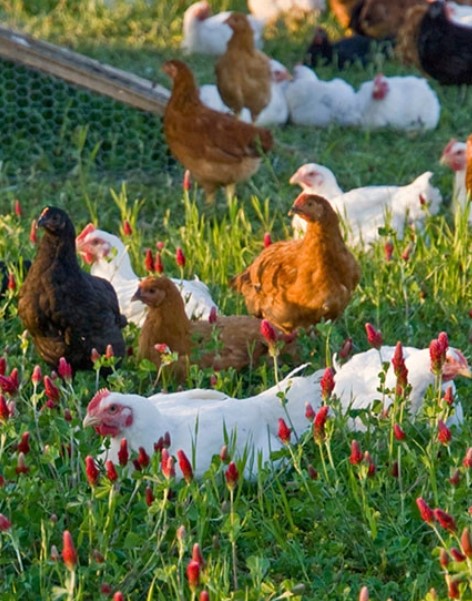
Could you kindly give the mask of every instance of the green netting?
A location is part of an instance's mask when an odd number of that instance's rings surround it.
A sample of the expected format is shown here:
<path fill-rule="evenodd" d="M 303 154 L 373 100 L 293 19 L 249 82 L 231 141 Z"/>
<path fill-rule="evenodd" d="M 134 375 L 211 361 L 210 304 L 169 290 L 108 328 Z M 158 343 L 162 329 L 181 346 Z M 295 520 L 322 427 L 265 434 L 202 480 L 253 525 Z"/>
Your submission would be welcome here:
<path fill-rule="evenodd" d="M 0 158 L 4 175 L 20 177 L 31 174 L 58 175 L 69 173 L 81 165 L 91 165 L 100 172 L 127 175 L 166 171 L 169 159 L 168 151 L 162 136 L 161 120 L 155 115 L 122 104 L 109 98 L 76 87 L 54 77 L 0 59 Z"/>

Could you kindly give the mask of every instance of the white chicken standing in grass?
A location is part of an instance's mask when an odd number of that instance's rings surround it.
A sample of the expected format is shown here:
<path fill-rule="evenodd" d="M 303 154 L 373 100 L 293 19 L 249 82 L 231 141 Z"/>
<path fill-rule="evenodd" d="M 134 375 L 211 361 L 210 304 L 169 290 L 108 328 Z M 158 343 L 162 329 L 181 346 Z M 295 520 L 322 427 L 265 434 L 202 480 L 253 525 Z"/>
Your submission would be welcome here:
<path fill-rule="evenodd" d="M 182 49 L 188 53 L 198 53 L 218 56 L 224 54 L 226 50 L 227 44 L 233 33 L 231 29 L 225 22 L 231 13 L 230 11 L 221 12 L 212 16 L 211 6 L 207 0 L 201 0 L 188 7 L 184 14 L 183 23 L 183 39 L 181 45 Z M 248 18 L 254 33 L 254 39 L 256 47 L 260 49 L 263 45 L 263 41 L 262 37 L 264 28 L 264 22 L 258 19 L 253 16 L 249 15 Z"/>
<path fill-rule="evenodd" d="M 117 236 L 95 228 L 92 224 L 88 224 L 76 238 L 76 245 L 77 251 L 91 267 L 92 274 L 103 278 L 110 282 L 116 291 L 121 312 L 126 316 L 129 321 L 141 328 L 146 316 L 147 306 L 140 302 L 131 302 L 132 297 L 136 291 L 140 279 L 133 270 L 128 251 L 125 245 Z M 190 280 L 172 278 L 184 300 L 186 313 L 189 318 L 205 320 L 209 318 L 212 308 L 218 309 L 207 286 L 197 278 Z"/>
<path fill-rule="evenodd" d="M 268 105 L 259 114 L 255 122 L 258 126 L 281 125 L 286 123 L 289 115 L 287 101 L 285 95 L 285 90 L 291 77 L 290 73 L 283 64 L 274 59 L 270 59 L 270 65 L 272 81 L 271 82 L 271 99 Z M 212 84 L 205 84 L 200 87 L 200 98 L 205 105 L 215 110 L 226 113 L 232 113 L 231 109 L 225 105 L 219 93 L 216 85 Z M 252 123 L 251 115 L 247 108 L 243 108 L 239 116 L 239 119 L 248 123 Z"/>
<path fill-rule="evenodd" d="M 326 127 L 332 123 L 349 126 L 358 124 L 361 116 L 357 106 L 357 97 L 354 88 L 342 79 L 338 78 L 328 81 L 320 80 L 311 68 L 301 65 L 296 65 L 293 71 L 293 80 L 285 87 L 285 94 L 288 106 L 290 122 L 299 125 Z"/>
<path fill-rule="evenodd" d="M 382 74 L 377 74 L 373 80 L 362 84 L 357 93 L 357 103 L 361 116 L 360 122 L 363 127 L 370 129 L 389 127 L 396 129 L 410 131 L 417 131 L 433 129 L 437 126 L 440 115 L 440 105 L 437 95 L 425 79 L 414 76 L 403 76 L 387 77 Z"/>
<path fill-rule="evenodd" d="M 320 370 L 307 377 L 289 375 L 278 384 L 258 395 L 244 399 L 235 399 L 213 390 L 195 390 L 166 394 L 160 394 L 147 398 L 137 395 L 116 393 L 105 390 L 99 391 L 88 405 L 84 426 L 93 426 L 99 434 L 110 436 L 111 442 L 106 458 L 118 464 L 118 453 L 122 437 L 127 439 L 129 449 L 136 451 L 142 446 L 150 456 L 154 451 L 154 443 L 167 432 L 171 435 L 169 453 L 174 455 L 182 449 L 189 459 L 195 457 L 193 468 L 195 477 L 201 477 L 209 467 L 213 456 L 219 453 L 223 445 L 228 445 L 230 455 L 236 460 L 248 455 L 244 474 L 251 479 L 257 472 L 259 461 L 263 464 L 269 462 L 271 452 L 281 449 L 283 444 L 278 437 L 278 419 L 283 418 L 294 430 L 294 435 L 300 436 L 310 423 L 305 416 L 307 399 L 314 405 L 314 399 L 321 399 L 319 382 L 324 370 Z M 280 396 L 285 398 L 286 404 L 284 409 Z"/>
<path fill-rule="evenodd" d="M 443 200 L 439 190 L 431 185 L 430 180 L 433 174 L 429 171 L 422 174 L 409 184 L 402 186 L 387 185 L 367 186 L 353 189 L 344 193 L 339 186 L 335 176 L 329 168 L 315 163 L 307 163 L 299 168 L 290 179 L 290 183 L 300 185 L 305 192 L 322 195 L 327 198 L 343 220 L 347 231 L 347 239 L 353 244 L 361 244 L 365 247 L 379 238 L 378 229 L 388 223 L 397 233 L 399 238 L 403 238 L 405 223 L 412 223 L 421 228 L 427 215 L 437 213 Z M 305 231 L 306 223 L 295 215 L 292 221 L 295 237 L 300 237 Z"/>
<path fill-rule="evenodd" d="M 459 209 L 464 210 L 468 207 L 468 197 L 466 187 L 466 150 L 467 146 L 465 142 L 455 140 L 451 139 L 443 150 L 440 160 L 441 163 L 452 169 L 455 175 L 454 178 L 452 206 L 454 213 Z M 472 210 L 469 205 L 468 223 L 472 225 Z"/>

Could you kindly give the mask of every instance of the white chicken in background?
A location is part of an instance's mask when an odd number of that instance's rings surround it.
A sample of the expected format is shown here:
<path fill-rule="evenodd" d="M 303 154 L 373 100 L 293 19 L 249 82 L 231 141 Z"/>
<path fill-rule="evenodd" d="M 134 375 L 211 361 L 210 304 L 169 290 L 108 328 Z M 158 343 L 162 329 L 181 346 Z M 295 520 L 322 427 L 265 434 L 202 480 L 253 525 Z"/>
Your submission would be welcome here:
<path fill-rule="evenodd" d="M 278 419 L 283 418 L 289 426 L 295 429 L 292 440 L 309 427 L 311 422 L 304 416 L 308 399 L 313 407 L 319 407 L 321 402 L 320 380 L 324 370 L 320 370 L 309 376 L 293 376 L 303 365 L 275 386 L 257 395 L 243 399 L 235 399 L 213 390 L 195 390 L 166 394 L 160 394 L 147 398 L 138 395 L 117 393 L 100 390 L 89 403 L 83 426 L 93 426 L 99 434 L 111 436 L 111 443 L 105 457 L 117 463 L 121 439 L 126 438 L 130 450 L 138 451 L 139 447 L 143 447 L 150 457 L 154 452 L 154 443 L 168 431 L 170 438 L 169 454 L 174 455 L 182 449 L 189 459 L 195 456 L 194 474 L 197 478 L 202 476 L 209 467 L 213 456 L 219 453 L 224 444 L 228 444 L 229 454 L 235 459 L 241 459 L 247 450 L 248 456 L 245 471 L 247 477 L 252 478 L 257 474 L 259 456 L 262 464 L 269 462 L 271 452 L 281 449 L 283 445 L 278 436 Z M 284 409 L 280 397 L 281 393 L 285 398 L 286 404 Z"/>
<path fill-rule="evenodd" d="M 117 236 L 95 228 L 92 224 L 88 224 L 76 238 L 76 245 L 77 251 L 91 267 L 91 273 L 96 276 L 102 277 L 111 283 L 117 295 L 121 312 L 127 317 L 128 321 L 142 327 L 146 316 L 147 306 L 140 302 L 131 302 L 132 297 L 136 291 L 140 278 L 134 273 L 127 248 Z M 174 278 L 172 280 L 178 288 L 184 301 L 186 313 L 189 318 L 207 320 L 213 307 L 217 310 L 217 306 L 213 300 L 207 286 L 197 278 L 190 280 Z"/>
<path fill-rule="evenodd" d="M 183 39 L 181 45 L 182 50 L 190 54 L 196 53 L 219 56 L 225 53 L 228 41 L 232 36 L 232 30 L 225 22 L 231 13 L 230 11 L 224 11 L 212 16 L 211 6 L 207 0 L 202 0 L 193 4 L 185 11 L 183 19 Z M 263 38 L 264 22 L 250 15 L 247 17 L 254 33 L 254 39 L 256 47 L 261 49 L 263 45 Z"/>
<path fill-rule="evenodd" d="M 455 213 L 458 209 L 465 210 L 468 202 L 468 197 L 466 187 L 466 143 L 451 139 L 443 150 L 440 160 L 441 163 L 451 168 L 455 174 L 454 179 L 452 205 L 453 210 Z M 468 221 L 472 226 L 472 210 L 469 210 Z"/>
<path fill-rule="evenodd" d="M 269 103 L 257 117 L 255 124 L 260 126 L 281 125 L 285 124 L 288 119 L 288 107 L 285 95 L 285 90 L 291 78 L 289 71 L 278 61 L 274 59 L 270 59 L 270 65 L 272 78 L 271 87 L 271 99 Z M 200 87 L 200 98 L 205 105 L 215 110 L 226 113 L 233 113 L 224 103 L 219 93 L 216 85 L 210 84 L 206 84 Z M 243 109 L 239 116 L 240 120 L 250 123 L 252 123 L 251 115 L 247 107 Z"/>
<path fill-rule="evenodd" d="M 378 229 L 388 223 L 395 229 L 399 238 L 403 238 L 405 223 L 412 223 L 421 228 L 427 215 L 437 213 L 443 200 L 439 189 L 431 185 L 432 172 L 425 172 L 409 184 L 403 186 L 383 185 L 359 187 L 343 193 L 332 171 L 325 166 L 310 162 L 300 167 L 290 179 L 290 184 L 298 184 L 306 192 L 323 196 L 329 200 L 344 222 L 347 232 L 347 239 L 354 245 L 361 244 L 365 248 L 379 238 Z M 292 221 L 295 237 L 303 236 L 307 223 L 295 215 Z"/>
<path fill-rule="evenodd" d="M 462 5 L 452 1 L 447 1 L 448 15 L 449 19 L 461 25 L 468 26 L 472 26 L 472 6 Z"/>
<path fill-rule="evenodd" d="M 366 128 L 371 129 L 387 127 L 408 131 L 419 131 L 433 129 L 437 126 L 440 115 L 440 105 L 437 95 L 425 79 L 414 76 L 403 76 L 387 77 L 382 74 L 377 74 L 373 80 L 364 83 L 360 86 L 357 96 L 358 109 L 361 114 L 361 125 Z"/>
<path fill-rule="evenodd" d="M 289 120 L 296 125 L 304 125 L 322 127 L 326 127 L 332 123 L 336 123 L 347 126 L 359 124 L 360 114 L 357 108 L 357 98 L 355 90 L 350 84 L 339 78 L 328 81 L 320 80 L 312 69 L 302 65 L 297 65 L 294 69 L 293 80 L 284 88 L 289 111 Z"/>
<path fill-rule="evenodd" d="M 296 14 L 297 15 L 313 12 L 313 11 L 320 12 L 326 10 L 326 0 L 248 0 L 247 4 L 250 11 L 256 18 L 269 22 L 275 20 L 284 13 Z"/>
<path fill-rule="evenodd" d="M 333 394 L 340 399 L 344 411 L 351 409 L 367 409 L 371 408 L 375 400 L 382 400 L 382 394 L 378 390 L 381 383 L 378 375 L 382 372 L 382 363 L 389 362 L 384 388 L 395 391 L 396 376 L 391 362 L 395 352 L 395 346 L 382 346 L 380 350 L 372 349 L 356 354 L 347 362 L 341 366 L 336 364 L 336 356 L 334 360 L 336 372 L 334 378 L 335 384 Z M 415 416 L 421 408 L 428 387 L 435 385 L 435 376 L 431 370 L 431 361 L 429 348 L 423 349 L 412 347 L 403 347 L 403 356 L 408 373 L 407 378 L 408 384 L 412 386 L 409 398 L 409 407 L 410 415 Z M 443 366 L 442 375 L 442 389 L 444 393 L 448 387 L 452 387 L 454 396 L 456 389 L 453 381 L 457 376 L 472 377 L 472 373 L 462 352 L 457 349 L 450 347 L 446 353 L 446 361 Z M 448 425 L 459 425 L 464 419 L 462 404 L 458 400 L 454 405 L 454 412 L 447 421 Z M 360 419 L 356 418 L 349 424 L 352 429 L 364 429 Z M 383 402 L 386 410 L 393 402 L 392 395 L 387 395 Z"/>

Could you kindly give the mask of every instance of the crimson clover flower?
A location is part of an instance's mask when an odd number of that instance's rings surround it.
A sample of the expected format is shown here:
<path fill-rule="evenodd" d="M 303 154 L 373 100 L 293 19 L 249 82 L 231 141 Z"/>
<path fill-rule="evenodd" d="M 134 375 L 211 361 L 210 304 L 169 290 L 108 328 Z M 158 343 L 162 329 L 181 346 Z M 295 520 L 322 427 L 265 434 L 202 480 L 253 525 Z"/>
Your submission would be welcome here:
<path fill-rule="evenodd" d="M 377 330 L 371 323 L 366 323 L 365 326 L 366 333 L 368 342 L 373 348 L 380 349 L 383 341 L 383 338 L 380 330 Z"/>
<path fill-rule="evenodd" d="M 456 524 L 454 518 L 449 514 L 440 508 L 436 508 L 433 512 L 435 518 L 442 527 L 447 530 L 452 532 L 456 532 Z"/>
<path fill-rule="evenodd" d="M 88 454 L 85 459 L 86 472 L 86 476 L 89 483 L 91 487 L 95 487 L 98 481 L 99 471 L 97 467 L 94 458 Z"/>
<path fill-rule="evenodd" d="M 129 458 L 129 454 L 127 442 L 126 438 L 122 438 L 120 442 L 120 448 L 117 455 L 118 455 L 119 464 L 124 467 L 128 462 Z"/>
<path fill-rule="evenodd" d="M 361 449 L 360 445 L 357 440 L 352 440 L 351 443 L 351 451 L 349 459 L 349 462 L 353 465 L 357 465 L 361 463 L 363 459 L 364 456 Z"/>
<path fill-rule="evenodd" d="M 177 454 L 178 463 L 183 475 L 186 482 L 189 483 L 193 480 L 193 472 L 191 464 L 184 451 L 178 449 Z"/>
<path fill-rule="evenodd" d="M 195 589 L 199 586 L 200 582 L 200 565 L 198 561 L 191 560 L 187 566 L 186 571 L 187 578 L 189 585 L 191 589 Z"/>
<path fill-rule="evenodd" d="M 426 522 L 430 524 L 434 522 L 435 517 L 434 512 L 431 508 L 422 497 L 416 498 L 416 503 L 420 513 L 421 518 Z"/>
<path fill-rule="evenodd" d="M 335 386 L 334 377 L 334 369 L 331 367 L 327 367 L 324 371 L 323 375 L 320 381 L 321 391 L 322 397 L 325 402 L 330 396 Z"/>
<path fill-rule="evenodd" d="M 74 570 L 78 560 L 77 552 L 76 551 L 71 533 L 67 529 L 63 533 L 63 545 L 62 556 L 64 563 L 68 570 L 72 571 Z"/>
<path fill-rule="evenodd" d="M 112 460 L 108 460 L 105 462 L 106 474 L 109 481 L 113 483 L 114 482 L 118 479 L 118 474 L 116 470 L 116 468 Z"/>
<path fill-rule="evenodd" d="M 227 470 L 225 472 L 225 477 L 227 486 L 230 490 L 234 489 L 238 482 L 239 478 L 239 472 L 237 468 L 235 462 L 231 461 L 228 466 Z"/>
<path fill-rule="evenodd" d="M 290 442 L 291 430 L 287 425 L 284 419 L 279 417 L 278 422 L 278 436 L 281 441 L 283 444 L 287 444 Z"/>

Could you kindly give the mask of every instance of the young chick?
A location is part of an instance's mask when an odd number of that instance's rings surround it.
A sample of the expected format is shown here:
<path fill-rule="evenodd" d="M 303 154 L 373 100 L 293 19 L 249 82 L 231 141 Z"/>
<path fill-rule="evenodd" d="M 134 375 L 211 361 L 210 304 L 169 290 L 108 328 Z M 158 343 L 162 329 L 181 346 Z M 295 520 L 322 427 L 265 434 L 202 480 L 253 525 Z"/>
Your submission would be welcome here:
<path fill-rule="evenodd" d="M 215 322 L 206 321 L 192 322 L 186 316 L 182 299 L 174 283 L 166 276 L 156 277 L 150 276 L 141 281 L 133 299 L 141 301 L 149 307 L 146 319 L 139 338 L 139 357 L 151 360 L 159 367 L 161 363 L 161 355 L 155 348 L 155 344 L 166 344 L 172 352 L 178 352 L 179 360 L 171 366 L 175 378 L 181 381 L 186 377 L 189 363 L 194 363 L 203 368 L 211 367 L 216 370 L 226 369 L 232 367 L 238 370 L 258 361 L 268 350 L 267 343 L 260 331 L 261 321 L 248 316 L 225 316 L 217 317 Z"/>
<path fill-rule="evenodd" d="M 116 356 L 125 356 L 125 345 L 121 331 L 126 324 L 126 318 L 120 314 L 116 293 L 110 283 L 101 278 L 93 276 L 81 270 L 76 256 L 74 227 L 68 215 L 61 209 L 54 207 L 45 207 L 36 224 L 46 230 L 39 244 L 38 251 L 19 293 L 18 313 L 24 325 L 29 332 L 40 356 L 52 367 L 56 368 L 62 356 L 76 369 L 92 369 L 91 350 L 95 349 L 102 355 L 110 344 Z"/>
<path fill-rule="evenodd" d="M 185 63 L 172 59 L 164 64 L 163 69 L 173 81 L 172 93 L 164 114 L 164 134 L 172 154 L 191 172 L 193 177 L 205 190 L 207 202 L 213 202 L 217 187 L 226 186 L 228 195 L 233 194 L 236 183 L 250 178 L 259 168 L 262 154 L 272 148 L 273 140 L 270 131 L 239 121 L 233 117 L 208 108 L 200 101 L 198 89 L 191 71 Z"/>
<path fill-rule="evenodd" d="M 338 216 L 325 198 L 316 195 L 301 193 L 290 210 L 307 221 L 307 233 L 303 239 L 277 242 L 267 247 L 246 270 L 232 279 L 232 286 L 244 296 L 248 311 L 253 315 L 266 318 L 283 331 L 290 332 L 299 327 L 307 327 L 323 319 L 333 319 L 343 313 L 360 278 L 359 265 L 344 243 L 341 235 Z"/>
<path fill-rule="evenodd" d="M 233 12 L 226 21 L 233 31 L 233 35 L 228 43 L 227 49 L 215 65 L 216 78 L 218 90 L 224 103 L 233 110 L 236 115 L 240 114 L 243 108 L 249 108 L 253 122 L 269 103 L 271 98 L 271 79 L 270 60 L 265 54 L 255 48 L 252 32 L 247 17 L 242 13 Z"/>

